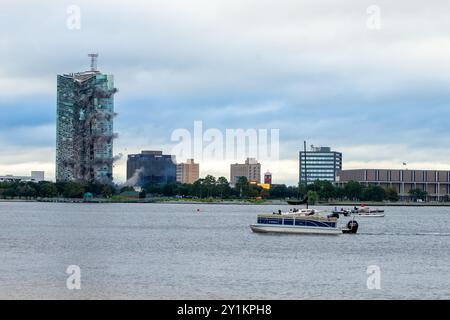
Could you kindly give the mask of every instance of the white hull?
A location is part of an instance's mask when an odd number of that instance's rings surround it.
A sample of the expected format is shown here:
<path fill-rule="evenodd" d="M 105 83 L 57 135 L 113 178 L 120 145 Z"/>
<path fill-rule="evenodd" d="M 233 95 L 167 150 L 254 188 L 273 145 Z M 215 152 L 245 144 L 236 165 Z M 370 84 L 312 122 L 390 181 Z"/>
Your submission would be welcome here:
<path fill-rule="evenodd" d="M 358 213 L 360 214 L 355 214 L 355 216 L 360 217 L 383 217 L 386 215 L 383 213 Z"/>
<path fill-rule="evenodd" d="M 280 225 L 274 226 L 259 224 L 253 224 L 249 226 L 253 232 L 260 233 L 273 233 L 296 234 L 310 234 L 333 235 L 337 235 L 342 234 L 342 230 L 335 228 L 306 227 L 296 226 L 297 227 L 289 226 L 282 226 Z"/>

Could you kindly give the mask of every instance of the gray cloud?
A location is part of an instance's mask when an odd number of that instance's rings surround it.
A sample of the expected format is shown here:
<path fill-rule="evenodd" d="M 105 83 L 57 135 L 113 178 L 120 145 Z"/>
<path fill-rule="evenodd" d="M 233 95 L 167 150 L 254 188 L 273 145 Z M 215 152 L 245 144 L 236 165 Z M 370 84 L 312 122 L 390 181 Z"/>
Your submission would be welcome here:
<path fill-rule="evenodd" d="M 398 148 L 414 162 L 423 163 L 431 159 L 444 164 L 449 157 L 448 103 L 450 79 L 448 2 L 438 0 L 425 4 L 420 1 L 376 1 L 381 10 L 382 26 L 378 32 L 366 28 L 366 9 L 373 2 L 352 0 L 338 1 L 259 0 L 131 1 L 75 1 L 81 8 L 81 30 L 66 29 L 66 8 L 72 1 L 49 1 L 26 1 L 3 4 L 0 14 L 0 73 L 0 130 L 4 147 L 19 145 L 28 146 L 30 151 L 44 145 L 51 147 L 52 134 L 39 128 L 54 125 L 50 120 L 55 108 L 56 74 L 88 69 L 87 52 L 99 51 L 99 70 L 114 74 L 119 91 L 115 106 L 119 114 L 115 125 L 121 136 L 116 145 L 117 153 L 169 144 L 170 132 L 178 127 L 191 127 L 194 120 L 203 120 L 207 127 L 230 128 L 281 128 L 282 158 L 294 161 L 303 139 L 340 148 L 348 153 L 347 160 L 374 165 L 373 160 L 398 162 Z M 24 134 L 24 124 L 38 130 L 36 135 Z M 395 147 L 388 147 L 382 153 L 379 146 L 387 143 Z M 33 109 L 35 97 L 39 97 L 39 105 Z M 428 159 L 418 150 L 428 151 Z"/>

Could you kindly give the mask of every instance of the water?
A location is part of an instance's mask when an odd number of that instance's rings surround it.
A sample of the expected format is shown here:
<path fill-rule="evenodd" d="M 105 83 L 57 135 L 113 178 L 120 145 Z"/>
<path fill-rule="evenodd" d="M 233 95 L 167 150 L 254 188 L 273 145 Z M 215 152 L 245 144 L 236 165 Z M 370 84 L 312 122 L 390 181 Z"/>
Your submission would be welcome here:
<path fill-rule="evenodd" d="M 360 227 L 357 235 L 323 236 L 281 235 L 265 235 L 252 233 L 248 225 L 255 222 L 256 213 L 276 211 L 278 206 L 159 204 L 84 204 L 16 203 L 0 202 L 0 299 L 281 299 L 450 299 L 450 208 L 386 207 L 386 218 L 358 218 Z M 81 290 L 66 289 L 66 267 L 77 264 L 81 269 Z M 381 289 L 368 290 L 366 268 L 371 265 L 379 266 L 381 273 Z"/>

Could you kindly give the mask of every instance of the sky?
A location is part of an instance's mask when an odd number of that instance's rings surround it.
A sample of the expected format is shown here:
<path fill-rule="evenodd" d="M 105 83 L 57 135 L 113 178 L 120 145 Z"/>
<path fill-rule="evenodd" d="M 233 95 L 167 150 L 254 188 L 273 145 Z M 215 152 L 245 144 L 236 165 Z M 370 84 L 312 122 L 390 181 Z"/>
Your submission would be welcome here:
<path fill-rule="evenodd" d="M 325 0 L 308 1 L 294 0 L 239 0 L 69 1 L 20 1 L 2 1 L 0 16 L 0 174 L 26 175 L 32 170 L 45 170 L 47 179 L 54 179 L 56 127 L 56 74 L 89 70 L 89 52 L 99 52 L 98 70 L 115 76 L 115 85 L 119 90 L 115 97 L 115 109 L 118 114 L 113 125 L 119 137 L 114 143 L 114 154 L 123 156 L 114 165 L 114 180 L 120 183 L 126 179 L 126 155 L 144 150 L 162 150 L 169 154 L 176 143 L 170 139 L 174 130 L 182 128 L 193 131 L 194 121 L 202 121 L 204 129 L 214 128 L 224 133 L 226 129 L 279 129 L 279 159 L 262 161 L 262 171 L 271 170 L 274 183 L 296 184 L 298 177 L 298 151 L 302 149 L 304 139 L 309 145 L 326 146 L 343 153 L 343 169 L 366 168 L 402 168 L 405 161 L 408 168 L 450 170 L 450 35 L 449 2 L 438 0 L 427 2 L 412 0 L 405 1 Z M 200 160 L 201 175 L 229 176 L 229 164 L 245 159 Z M 79 29 L 74 23 L 72 5 L 79 9 Z"/>

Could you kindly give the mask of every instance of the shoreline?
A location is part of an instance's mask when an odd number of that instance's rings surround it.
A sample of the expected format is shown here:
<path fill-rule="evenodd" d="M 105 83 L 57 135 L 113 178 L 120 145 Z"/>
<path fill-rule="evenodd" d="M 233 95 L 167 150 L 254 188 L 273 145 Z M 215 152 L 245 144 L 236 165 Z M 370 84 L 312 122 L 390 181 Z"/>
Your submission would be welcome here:
<path fill-rule="evenodd" d="M 14 202 L 31 203 L 35 202 L 56 203 L 78 203 L 91 204 L 95 203 L 106 204 L 124 203 L 133 204 L 143 204 L 147 203 L 164 204 L 184 204 L 207 205 L 285 205 L 289 205 L 286 200 L 268 200 L 259 202 L 255 202 L 243 200 L 204 201 L 186 200 L 143 199 L 118 200 L 98 199 L 94 199 L 86 201 L 82 199 L 68 199 L 58 198 L 56 199 L 0 199 L 0 203 L 5 202 Z M 397 207 L 450 207 L 450 202 L 428 202 L 422 203 L 408 202 L 362 202 L 364 201 L 358 202 L 347 201 L 345 202 L 336 202 L 318 203 L 312 206 L 346 207 L 350 207 L 359 206 L 363 203 L 369 207 L 384 207 L 388 206 Z"/>

